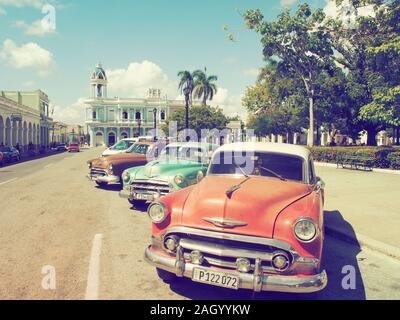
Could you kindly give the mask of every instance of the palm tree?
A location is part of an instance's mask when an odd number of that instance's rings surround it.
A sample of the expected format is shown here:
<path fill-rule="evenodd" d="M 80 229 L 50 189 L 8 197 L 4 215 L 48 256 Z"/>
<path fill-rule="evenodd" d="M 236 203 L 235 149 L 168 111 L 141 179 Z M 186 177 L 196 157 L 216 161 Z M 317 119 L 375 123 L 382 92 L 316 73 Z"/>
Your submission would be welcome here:
<path fill-rule="evenodd" d="M 202 98 L 202 102 L 203 106 L 206 106 L 207 100 L 212 100 L 214 96 L 217 92 L 217 86 L 214 82 L 218 80 L 218 77 L 214 75 L 208 76 L 206 67 L 204 70 L 197 70 L 193 72 L 194 84 L 194 89 L 193 93 L 195 98 L 200 99 Z"/>
<path fill-rule="evenodd" d="M 194 79 L 192 73 L 186 70 L 178 72 L 179 82 L 178 88 L 180 89 L 183 95 L 184 93 L 186 105 L 186 129 L 190 128 L 189 127 L 189 106 L 192 102 L 192 97 L 194 86 Z"/>

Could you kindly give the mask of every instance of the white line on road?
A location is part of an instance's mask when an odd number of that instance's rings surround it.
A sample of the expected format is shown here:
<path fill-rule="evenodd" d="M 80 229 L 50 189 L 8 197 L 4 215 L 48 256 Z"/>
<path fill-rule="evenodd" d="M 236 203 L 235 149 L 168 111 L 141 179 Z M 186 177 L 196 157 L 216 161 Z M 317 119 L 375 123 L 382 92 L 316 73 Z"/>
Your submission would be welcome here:
<path fill-rule="evenodd" d="M 99 282 L 100 264 L 100 260 L 102 241 L 102 234 L 96 234 L 93 240 L 91 253 L 89 267 L 87 283 L 85 298 L 85 300 L 97 300 L 99 295 Z"/>
<path fill-rule="evenodd" d="M 5 185 L 6 184 L 14 181 L 18 179 L 19 178 L 15 178 L 8 180 L 4 182 L 2 182 L 1 181 L 0 186 L 2 185 Z"/>

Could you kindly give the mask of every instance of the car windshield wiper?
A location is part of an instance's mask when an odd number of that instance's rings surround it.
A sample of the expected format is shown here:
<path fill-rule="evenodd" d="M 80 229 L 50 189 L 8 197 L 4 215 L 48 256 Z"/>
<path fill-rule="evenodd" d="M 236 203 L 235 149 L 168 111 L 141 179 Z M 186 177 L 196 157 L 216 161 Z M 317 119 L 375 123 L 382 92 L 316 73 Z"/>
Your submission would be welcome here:
<path fill-rule="evenodd" d="M 266 171 L 272 174 L 278 178 L 283 181 L 287 181 L 287 179 L 286 179 L 274 171 L 270 169 L 260 166 L 261 169 Z"/>
<path fill-rule="evenodd" d="M 243 184 L 251 178 L 248 174 L 246 174 L 244 170 L 236 163 L 233 163 L 236 168 L 238 168 L 245 177 L 245 179 L 238 184 L 235 185 L 231 187 L 225 192 L 228 198 L 230 199 L 235 191 L 239 189 L 240 189 L 241 185 Z"/>

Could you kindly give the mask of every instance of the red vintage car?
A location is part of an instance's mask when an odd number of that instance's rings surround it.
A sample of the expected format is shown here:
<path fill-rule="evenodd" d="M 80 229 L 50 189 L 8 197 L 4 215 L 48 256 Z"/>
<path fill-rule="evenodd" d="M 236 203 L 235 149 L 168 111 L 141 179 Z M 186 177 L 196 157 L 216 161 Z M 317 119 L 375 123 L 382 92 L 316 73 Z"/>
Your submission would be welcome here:
<path fill-rule="evenodd" d="M 234 289 L 248 289 L 256 291 L 272 291 L 306 293 L 321 291 L 327 284 L 327 276 L 325 270 L 320 270 L 324 236 L 323 214 L 324 192 L 324 184 L 321 179 L 315 176 L 313 161 L 309 151 L 305 147 L 283 144 L 257 143 L 235 143 L 222 146 L 215 152 L 207 174 L 198 184 L 167 195 L 149 206 L 148 213 L 152 223 L 152 242 L 145 252 L 145 260 L 156 267 L 159 277 L 168 283 L 179 277 L 186 277 L 198 282 Z"/>
<path fill-rule="evenodd" d="M 74 143 L 70 144 L 67 148 L 68 152 L 80 152 L 80 148 L 78 143 Z"/>

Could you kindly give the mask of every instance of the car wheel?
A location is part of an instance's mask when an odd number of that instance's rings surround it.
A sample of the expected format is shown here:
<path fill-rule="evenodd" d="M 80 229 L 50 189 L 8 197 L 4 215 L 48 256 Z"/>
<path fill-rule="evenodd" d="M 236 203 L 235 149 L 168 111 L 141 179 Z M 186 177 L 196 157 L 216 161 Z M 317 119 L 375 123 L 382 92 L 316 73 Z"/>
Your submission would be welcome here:
<path fill-rule="evenodd" d="M 172 273 L 159 268 L 156 268 L 157 272 L 159 278 L 163 280 L 164 282 L 169 283 L 173 282 L 179 279 L 176 275 Z"/>
<path fill-rule="evenodd" d="M 102 187 L 107 186 L 108 183 L 106 182 L 102 182 L 96 181 L 96 183 L 97 185 Z"/>

